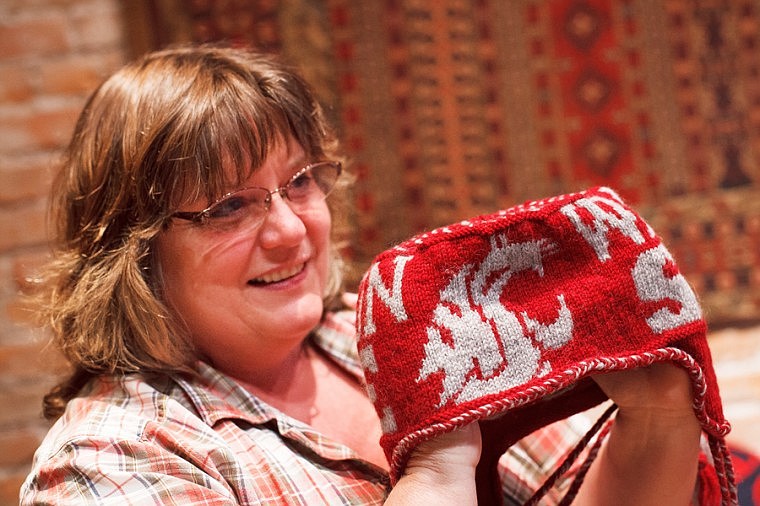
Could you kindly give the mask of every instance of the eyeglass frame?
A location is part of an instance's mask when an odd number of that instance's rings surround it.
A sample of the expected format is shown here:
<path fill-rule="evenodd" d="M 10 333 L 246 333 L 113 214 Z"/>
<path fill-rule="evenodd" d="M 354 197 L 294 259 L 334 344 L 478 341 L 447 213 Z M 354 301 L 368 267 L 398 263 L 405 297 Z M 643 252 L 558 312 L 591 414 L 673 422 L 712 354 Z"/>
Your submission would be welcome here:
<path fill-rule="evenodd" d="M 330 165 L 336 168 L 337 172 L 335 182 L 328 192 L 324 195 L 323 199 L 327 198 L 334 188 L 342 172 L 342 166 L 341 162 L 329 160 L 324 160 L 306 165 L 290 177 L 286 183 L 272 190 L 263 187 L 253 186 L 241 188 L 227 193 L 217 199 L 204 209 L 199 211 L 177 211 L 171 214 L 169 218 L 175 218 L 192 222 L 198 224 L 204 224 L 204 218 L 208 219 L 208 213 L 212 210 L 219 204 L 235 194 L 249 190 L 258 189 L 266 191 L 267 195 L 263 201 L 265 205 L 260 224 L 264 221 L 270 209 L 273 195 L 279 194 L 281 198 L 292 202 L 287 193 L 287 187 L 307 171 L 319 165 Z"/>

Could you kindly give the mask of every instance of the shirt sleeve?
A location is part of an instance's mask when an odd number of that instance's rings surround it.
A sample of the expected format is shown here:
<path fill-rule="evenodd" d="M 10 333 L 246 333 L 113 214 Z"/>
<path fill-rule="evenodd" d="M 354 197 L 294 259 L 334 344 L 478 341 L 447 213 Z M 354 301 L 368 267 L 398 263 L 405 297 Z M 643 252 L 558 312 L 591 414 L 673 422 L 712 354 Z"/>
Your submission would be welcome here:
<path fill-rule="evenodd" d="M 182 449 L 171 452 L 157 445 L 145 441 L 101 440 L 90 438 L 86 440 L 71 441 L 43 463 L 38 463 L 21 490 L 20 505 L 36 504 L 75 505 L 83 504 L 128 506 L 135 505 L 229 505 L 238 503 L 231 490 L 219 479 L 208 472 L 208 467 L 202 470 L 189 459 L 182 458 Z"/>

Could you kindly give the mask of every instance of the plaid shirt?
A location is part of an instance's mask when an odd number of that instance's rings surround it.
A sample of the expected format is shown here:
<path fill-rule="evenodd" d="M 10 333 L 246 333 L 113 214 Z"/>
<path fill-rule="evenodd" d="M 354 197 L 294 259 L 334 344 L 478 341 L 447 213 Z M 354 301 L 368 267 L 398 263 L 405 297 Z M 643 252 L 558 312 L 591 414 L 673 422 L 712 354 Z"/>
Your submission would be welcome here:
<path fill-rule="evenodd" d="M 285 415 L 249 393 L 234 380 L 200 361 L 197 366 L 198 376 L 191 381 L 177 377 L 152 382 L 138 376 L 97 379 L 87 394 L 70 402 L 64 415 L 56 422 L 37 451 L 32 471 L 21 489 L 21 504 L 112 504 L 120 506 L 162 504 L 193 505 L 268 504 L 298 505 L 383 504 L 390 487 L 385 471 L 359 458 L 351 449 L 324 436 L 307 425 Z M 530 496 L 590 425 L 583 420 L 573 419 L 546 428 L 513 446 L 501 462 L 502 484 L 508 504 L 521 504 Z M 312 336 L 312 344 L 323 349 L 350 373 L 361 379 L 361 370 L 355 351 L 353 319 L 330 314 Z M 557 503 L 562 492 L 553 489 L 545 499 L 547 504 Z"/>

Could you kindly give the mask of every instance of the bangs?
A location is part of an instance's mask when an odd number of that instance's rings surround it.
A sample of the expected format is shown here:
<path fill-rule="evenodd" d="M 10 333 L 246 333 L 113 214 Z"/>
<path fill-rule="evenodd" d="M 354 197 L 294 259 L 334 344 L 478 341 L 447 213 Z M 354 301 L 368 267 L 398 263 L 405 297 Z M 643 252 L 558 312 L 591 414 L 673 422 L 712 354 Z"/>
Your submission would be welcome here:
<path fill-rule="evenodd" d="M 324 157 L 326 136 L 317 118 L 308 112 L 314 110 L 315 104 L 310 102 L 301 82 L 285 82 L 281 76 L 269 76 L 270 81 L 277 77 L 276 87 L 267 87 L 267 76 L 255 76 L 243 71 L 233 72 L 226 69 L 197 76 L 185 92 L 182 105 L 178 107 L 174 120 L 167 125 L 162 159 L 156 162 L 165 179 L 166 194 L 163 199 L 172 205 L 204 198 L 210 203 L 246 180 L 264 163 L 271 150 L 291 137 L 301 146 L 310 159 Z"/>
<path fill-rule="evenodd" d="M 263 164 L 272 148 L 292 133 L 283 113 L 272 108 L 251 107 L 251 102 L 244 103 L 217 94 L 215 104 L 208 104 L 207 110 L 199 111 L 201 118 L 181 118 L 179 123 L 187 122 L 187 129 L 180 124 L 173 127 L 178 136 L 185 131 L 184 138 L 175 141 L 168 139 L 169 145 L 187 148 L 170 156 L 165 160 L 167 176 L 174 180 L 167 199 L 173 203 L 196 200 L 203 197 L 212 202 L 245 180 Z"/>

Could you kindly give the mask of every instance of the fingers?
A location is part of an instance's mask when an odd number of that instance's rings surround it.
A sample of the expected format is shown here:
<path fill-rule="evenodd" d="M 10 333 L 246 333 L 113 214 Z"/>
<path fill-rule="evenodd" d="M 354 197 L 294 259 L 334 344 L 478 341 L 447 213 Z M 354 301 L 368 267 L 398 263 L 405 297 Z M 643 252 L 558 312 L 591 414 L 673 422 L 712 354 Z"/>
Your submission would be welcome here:
<path fill-rule="evenodd" d="M 684 369 L 669 363 L 657 363 L 646 367 L 601 374 L 593 376 L 594 380 L 609 398 L 621 408 L 651 409 L 667 411 L 691 411 L 693 400 L 691 385 L 688 375 Z"/>

